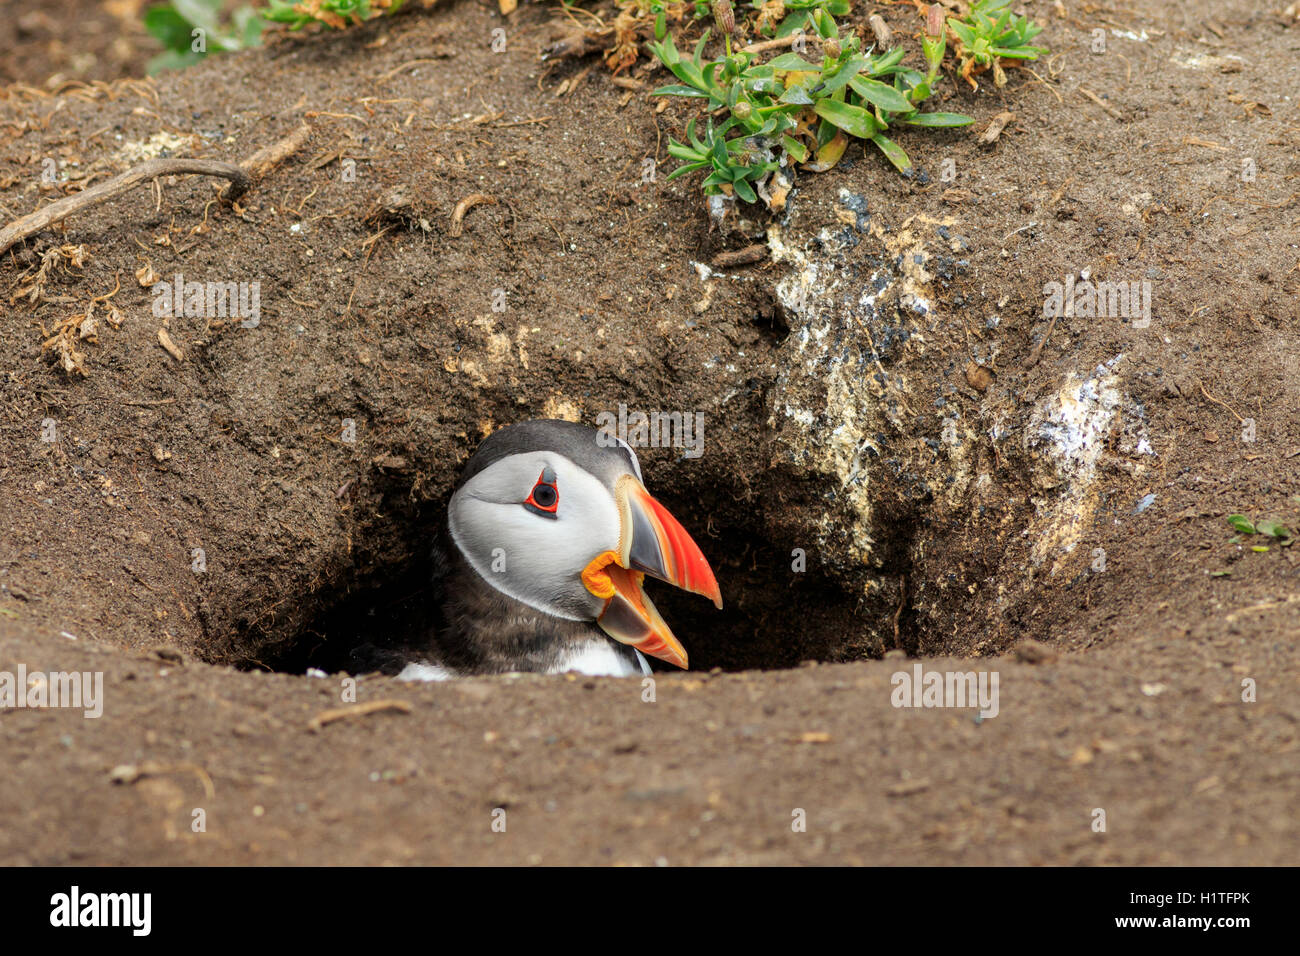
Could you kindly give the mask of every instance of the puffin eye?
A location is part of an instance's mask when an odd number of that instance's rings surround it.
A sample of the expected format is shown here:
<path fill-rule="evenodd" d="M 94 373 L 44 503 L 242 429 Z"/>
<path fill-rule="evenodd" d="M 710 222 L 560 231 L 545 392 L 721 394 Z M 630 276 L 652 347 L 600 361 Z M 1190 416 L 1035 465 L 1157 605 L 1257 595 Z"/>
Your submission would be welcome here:
<path fill-rule="evenodd" d="M 531 512 L 552 519 L 557 518 L 557 511 L 559 498 L 556 475 L 550 467 L 544 468 L 529 496 L 523 503 L 524 507 Z"/>

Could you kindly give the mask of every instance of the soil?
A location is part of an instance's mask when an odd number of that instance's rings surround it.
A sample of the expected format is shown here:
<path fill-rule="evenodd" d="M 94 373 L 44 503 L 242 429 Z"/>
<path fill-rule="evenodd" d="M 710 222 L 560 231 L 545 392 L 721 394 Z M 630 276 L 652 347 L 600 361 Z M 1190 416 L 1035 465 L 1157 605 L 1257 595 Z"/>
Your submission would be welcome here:
<path fill-rule="evenodd" d="M 713 863 L 1284 864 L 1300 860 L 1295 794 L 1300 783 L 1300 549 L 1228 527 L 1230 513 L 1300 526 L 1300 22 L 1249 3 L 1026 4 L 1054 53 L 1001 88 L 945 83 L 943 108 L 976 116 L 972 129 L 898 133 L 922 174 L 909 180 L 857 145 L 831 173 L 801 173 L 787 213 L 751 225 L 711 222 L 694 179 L 665 180 L 692 105 L 647 96 L 666 75 L 638 62 L 639 91 L 616 85 L 596 56 L 541 61 L 557 11 L 463 1 L 334 33 L 303 33 L 150 80 L 76 84 L 29 75 L 0 98 L 0 208 L 11 219 L 157 155 L 240 161 L 310 124 L 309 138 L 232 208 L 209 177 L 171 177 L 81 213 L 4 254 L 7 314 L 0 326 L 0 671 L 103 671 L 105 712 L 0 708 L 0 863 Z M 463 462 L 494 427 L 530 417 L 594 418 L 618 406 L 703 412 L 706 453 L 641 449 L 647 486 L 692 530 L 716 570 L 727 608 L 660 589 L 653 596 L 693 656 L 690 673 L 656 673 L 653 703 L 637 680 L 520 676 L 416 686 L 363 674 L 349 716 L 319 726 L 312 719 L 343 705 L 358 644 L 411 645 L 430 604 L 427 548 Z M 1043 314 L 1044 285 L 1081 273 L 1152 283 L 1152 323 Z M 174 277 L 261 284 L 259 320 L 155 317 L 149 284 Z M 998 673 L 1000 713 L 892 706 L 891 675 L 924 669 Z M 813 272 L 856 291 L 885 273 L 899 277 L 870 314 L 800 303 L 788 283 Z M 17 33 L 5 57 L 61 71 L 42 35 Z M 70 373 L 47 341 L 95 301 L 93 336 L 65 338 Z M 853 22 L 879 11 L 902 37 L 918 32 L 913 7 L 858 3 Z M 759 262 L 707 270 L 723 254 L 767 241 Z M 833 450 L 842 425 L 855 435 L 852 476 Z M 994 144 L 978 138 L 1002 111 L 1016 114 Z M 23 4 L 55 18 L 62 3 Z"/>
<path fill-rule="evenodd" d="M 144 29 L 142 15 L 146 0 L 109 0 L 88 3 L 83 0 L 43 0 L 37 3 L 8 2 L 3 5 L 5 15 L 0 20 L 0 83 L 30 85 L 54 92 L 75 83 L 107 82 L 144 75 L 146 62 L 163 49 Z"/>

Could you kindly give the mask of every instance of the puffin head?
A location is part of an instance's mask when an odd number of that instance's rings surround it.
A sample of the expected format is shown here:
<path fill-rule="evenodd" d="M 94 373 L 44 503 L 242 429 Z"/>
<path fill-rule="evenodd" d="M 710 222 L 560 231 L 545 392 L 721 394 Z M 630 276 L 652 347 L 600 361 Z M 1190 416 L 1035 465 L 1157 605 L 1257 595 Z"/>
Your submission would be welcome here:
<path fill-rule="evenodd" d="M 688 656 L 641 587 L 646 574 L 722 604 L 719 588 L 708 562 L 683 526 L 644 489 L 638 459 L 630 447 L 607 433 L 565 420 L 534 420 L 505 427 L 485 439 L 468 463 L 449 505 L 449 529 L 455 545 L 480 576 L 495 589 L 542 612 L 564 619 L 594 621 L 613 639 L 686 669 Z"/>

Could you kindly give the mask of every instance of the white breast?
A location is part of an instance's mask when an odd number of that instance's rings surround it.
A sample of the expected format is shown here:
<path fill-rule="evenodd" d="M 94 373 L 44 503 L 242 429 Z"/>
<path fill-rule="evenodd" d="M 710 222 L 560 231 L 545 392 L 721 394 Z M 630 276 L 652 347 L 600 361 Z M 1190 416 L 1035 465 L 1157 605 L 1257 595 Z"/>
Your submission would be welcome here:
<path fill-rule="evenodd" d="M 609 676 L 622 677 L 648 675 L 652 672 L 640 651 L 634 651 L 637 659 L 635 663 L 628 661 L 608 639 L 595 639 L 568 652 L 560 660 L 555 672 L 576 672 L 591 676 Z"/>
<path fill-rule="evenodd" d="M 629 662 L 609 641 L 596 639 L 565 654 L 552 673 L 575 672 L 590 676 L 647 676 L 653 673 L 643 655 L 634 649 L 636 664 Z M 409 662 L 395 678 L 400 681 L 423 682 L 437 682 L 455 679 L 461 675 L 440 665 L 423 662 Z"/>
<path fill-rule="evenodd" d="M 439 665 L 422 662 L 409 662 L 395 678 L 400 681 L 427 682 L 443 681 L 453 679 L 458 676 L 456 673 Z"/>

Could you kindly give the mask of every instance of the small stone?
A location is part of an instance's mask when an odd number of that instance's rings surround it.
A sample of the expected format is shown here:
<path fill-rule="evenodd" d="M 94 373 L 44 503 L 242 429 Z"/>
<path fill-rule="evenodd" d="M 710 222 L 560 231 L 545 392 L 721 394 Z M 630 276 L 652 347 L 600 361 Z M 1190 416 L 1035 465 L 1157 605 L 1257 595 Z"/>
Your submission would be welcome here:
<path fill-rule="evenodd" d="M 995 374 L 988 368 L 972 360 L 965 368 L 965 376 L 967 384 L 976 391 L 982 393 L 986 391 L 996 378 Z"/>

